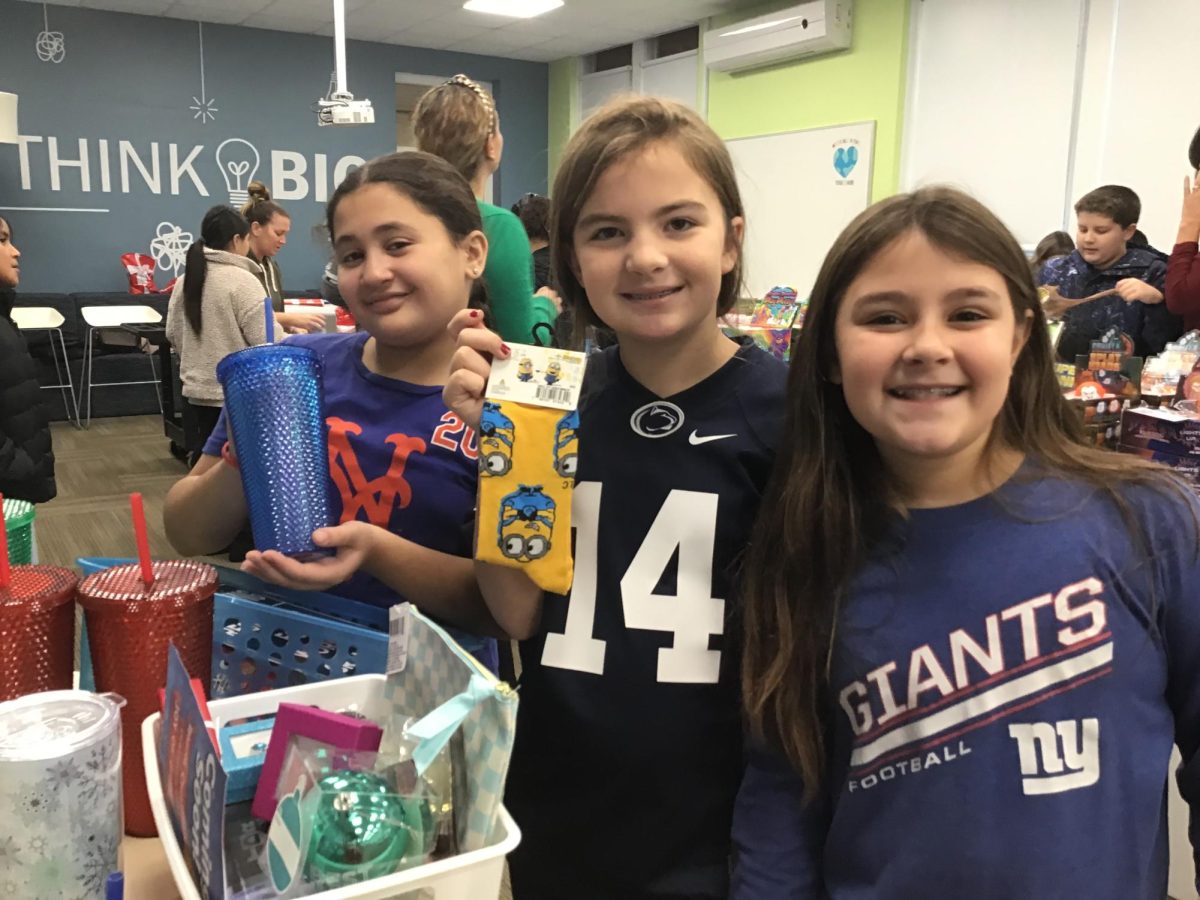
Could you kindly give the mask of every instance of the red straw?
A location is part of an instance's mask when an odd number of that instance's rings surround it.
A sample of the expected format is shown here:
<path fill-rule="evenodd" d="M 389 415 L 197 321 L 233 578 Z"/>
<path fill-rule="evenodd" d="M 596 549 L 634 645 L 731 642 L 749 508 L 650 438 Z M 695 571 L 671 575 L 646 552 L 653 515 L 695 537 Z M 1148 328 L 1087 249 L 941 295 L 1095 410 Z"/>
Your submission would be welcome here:
<path fill-rule="evenodd" d="M 3 495 L 0 493 L 0 589 L 5 589 L 9 587 L 11 579 L 10 563 L 7 538 L 7 530 L 6 521 L 3 512 Z"/>
<path fill-rule="evenodd" d="M 143 584 L 148 588 L 154 583 L 154 577 L 151 562 L 147 529 L 144 511 L 143 498 L 141 492 L 135 492 L 130 495 L 131 508 Z"/>

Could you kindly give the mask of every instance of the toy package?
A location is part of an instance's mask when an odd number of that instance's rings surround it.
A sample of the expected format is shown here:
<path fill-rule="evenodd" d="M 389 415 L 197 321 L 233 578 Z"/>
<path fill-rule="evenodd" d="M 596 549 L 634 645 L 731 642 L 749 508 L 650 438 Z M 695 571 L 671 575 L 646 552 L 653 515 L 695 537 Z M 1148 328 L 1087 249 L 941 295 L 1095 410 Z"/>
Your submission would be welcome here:
<path fill-rule="evenodd" d="M 1113 329 L 1092 344 L 1089 357 L 1079 357 L 1080 363 L 1076 368 L 1073 388 L 1065 393 L 1068 404 L 1079 414 L 1090 444 L 1109 449 L 1117 449 L 1121 433 L 1121 413 L 1138 401 L 1142 359 L 1129 355 L 1123 335 Z"/>
<path fill-rule="evenodd" d="M 789 361 L 793 334 L 803 326 L 807 303 L 798 301 L 796 290 L 786 286 L 778 286 L 769 291 L 765 298 L 756 302 L 751 313 L 749 323 L 742 328 L 742 333 L 748 336 L 762 349 L 782 361 Z"/>

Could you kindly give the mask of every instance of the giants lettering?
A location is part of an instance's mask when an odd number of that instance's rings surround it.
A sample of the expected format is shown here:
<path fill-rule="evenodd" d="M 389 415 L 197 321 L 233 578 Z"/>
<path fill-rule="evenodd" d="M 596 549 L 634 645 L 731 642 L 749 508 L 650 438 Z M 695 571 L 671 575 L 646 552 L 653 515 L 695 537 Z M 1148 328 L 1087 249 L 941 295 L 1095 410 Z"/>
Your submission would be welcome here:
<path fill-rule="evenodd" d="M 360 425 L 330 416 L 327 420 L 330 475 L 342 498 L 343 508 L 340 523 L 356 520 L 361 510 L 368 522 L 383 528 L 388 528 L 394 506 L 404 509 L 412 502 L 412 487 L 405 478 L 405 469 L 411 453 L 425 454 L 426 442 L 422 439 L 400 434 L 391 434 L 384 440 L 393 446 L 393 455 L 387 471 L 379 477 L 369 480 L 365 477 L 349 436 L 362 434 Z"/>
<path fill-rule="evenodd" d="M 1093 577 L 1064 587 L 1055 594 L 1047 594 L 1026 600 L 985 618 L 983 643 L 960 628 L 948 634 L 950 672 L 927 643 L 912 650 L 902 669 L 898 661 L 890 661 L 845 686 L 839 693 L 839 703 L 856 735 L 862 735 L 912 709 L 920 707 L 923 696 L 934 691 L 936 700 L 1015 667 L 1031 662 L 1063 648 L 1068 648 L 1102 634 L 1107 625 L 1103 583 Z M 1054 633 L 1056 646 L 1043 649 L 1037 626 L 1039 615 L 1045 616 L 1050 610 L 1060 627 Z M 895 695 L 902 690 L 903 702 Z"/>

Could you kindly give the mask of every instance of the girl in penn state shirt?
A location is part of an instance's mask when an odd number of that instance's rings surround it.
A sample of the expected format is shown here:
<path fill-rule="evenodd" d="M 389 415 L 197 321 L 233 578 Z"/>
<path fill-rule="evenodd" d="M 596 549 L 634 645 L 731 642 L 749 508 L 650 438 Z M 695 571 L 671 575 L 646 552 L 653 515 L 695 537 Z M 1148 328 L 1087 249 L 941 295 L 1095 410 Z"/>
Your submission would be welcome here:
<path fill-rule="evenodd" d="M 1184 484 L 1150 462 L 1081 446 L 1078 423 L 1055 382 L 1045 322 L 1024 253 L 999 220 L 979 203 L 952 189 L 929 188 L 883 201 L 862 214 L 840 235 L 819 273 L 789 377 L 788 423 L 746 566 L 744 685 L 750 721 L 764 748 L 753 756 L 735 811 L 735 898 L 786 898 L 1162 898 L 1167 884 L 1166 780 L 1173 742 L 1185 760 L 1177 776 L 1186 800 L 1200 799 L 1200 569 L 1197 501 Z"/>
<path fill-rule="evenodd" d="M 525 900 L 675 898 L 721 898 L 727 895 L 732 803 L 744 767 L 737 685 L 736 566 L 751 527 L 774 454 L 786 369 L 761 349 L 723 336 L 716 318 L 732 309 L 739 291 L 743 210 L 728 150 L 703 120 L 680 104 L 648 98 L 615 101 L 590 117 L 568 143 L 554 186 L 554 268 L 566 304 L 575 308 L 577 336 L 598 323 L 613 329 L 620 344 L 590 358 L 580 410 L 578 465 L 573 499 L 574 581 L 570 596 L 544 594 L 520 571 L 477 563 L 481 588 L 494 616 L 521 643 L 522 677 L 517 733 L 505 801 L 522 828 L 522 843 L 509 859 L 515 897 Z M 464 310 L 453 320 L 460 347 L 445 393 L 448 405 L 470 423 L 478 422 L 491 357 L 511 355 L 499 337 Z"/>
<path fill-rule="evenodd" d="M 473 636 L 497 631 L 479 594 L 469 555 L 477 476 L 475 434 L 444 404 L 441 393 L 455 345 L 446 325 L 456 313 L 466 309 L 486 258 L 487 246 L 470 186 L 445 161 L 421 152 L 383 156 L 349 173 L 327 204 L 327 221 L 334 248 L 341 292 L 362 330 L 357 333 L 292 336 L 288 341 L 315 350 L 323 364 L 330 470 L 339 525 L 314 532 L 316 544 L 337 550 L 335 556 L 304 564 L 273 551 L 248 553 L 243 568 L 265 579 L 298 589 L 325 590 L 385 607 L 409 598 L 425 611 L 471 632 L 456 634 L 466 647 L 495 669 L 495 641 Z M 246 504 L 222 417 L 193 472 L 171 488 L 163 515 L 168 535 L 176 550 L 188 555 L 219 552 L 247 521 Z"/>

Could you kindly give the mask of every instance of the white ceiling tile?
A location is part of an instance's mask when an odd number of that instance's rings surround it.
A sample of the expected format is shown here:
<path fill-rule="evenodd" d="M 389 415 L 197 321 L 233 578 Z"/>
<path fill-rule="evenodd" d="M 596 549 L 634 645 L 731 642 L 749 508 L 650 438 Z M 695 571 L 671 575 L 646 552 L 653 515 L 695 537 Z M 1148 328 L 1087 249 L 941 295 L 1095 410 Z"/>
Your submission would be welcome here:
<path fill-rule="evenodd" d="M 399 3 L 394 0 L 365 0 L 352 12 L 347 10 L 347 26 L 353 21 L 368 22 L 381 27 L 385 31 L 397 31 L 403 28 L 428 21 L 438 15 L 438 10 L 432 3 L 424 4 L 411 4 Z"/>
<path fill-rule="evenodd" d="M 247 27 L 293 32 L 312 33 L 328 22 L 324 19 L 283 12 L 274 12 L 268 11 L 252 15 L 243 20 L 240 24 Z M 328 23 L 330 27 L 332 32 L 332 24 Z"/>
<path fill-rule="evenodd" d="M 333 22 L 333 5 L 332 0 L 272 0 L 262 12 L 269 14 L 294 14 L 298 16 L 327 20 Z M 348 16 L 372 1 L 370 0 L 345 0 L 345 8 Z"/>
<path fill-rule="evenodd" d="M 510 51 L 526 48 L 541 43 L 537 40 L 526 37 L 518 38 L 507 36 L 497 31 L 490 31 L 471 37 L 464 35 L 452 43 L 448 45 L 447 49 L 496 56 L 508 56 Z"/>
<path fill-rule="evenodd" d="M 188 4 L 175 3 L 162 14 L 167 17 L 218 24 L 239 24 L 249 15 L 244 11 L 233 9 L 216 9 L 207 7 L 201 8 Z"/>
<path fill-rule="evenodd" d="M 346 0 L 348 34 L 351 38 L 440 49 L 454 47 L 475 52 L 542 61 L 591 52 L 693 24 L 707 16 L 755 7 L 762 0 L 566 0 L 565 6 L 533 19 L 522 20 L 475 13 L 462 9 L 462 0 Z M 53 0 L 52 5 L 86 7 L 314 34 L 333 35 L 333 0 Z"/>
<path fill-rule="evenodd" d="M 111 11 L 154 16 L 160 15 L 173 4 L 176 0 L 83 0 L 79 5 L 87 8 L 100 9 Z"/>
<path fill-rule="evenodd" d="M 483 35 L 493 33 L 484 29 L 474 28 L 458 28 L 446 27 L 437 22 L 431 22 L 404 29 L 391 36 L 390 40 L 408 43 L 413 46 L 429 46 L 424 41 L 433 41 L 441 43 L 453 43 L 458 41 L 477 38 Z"/>
<path fill-rule="evenodd" d="M 425 49 L 440 50 L 446 49 L 457 39 L 452 37 L 436 38 L 423 38 L 415 41 L 405 30 L 389 36 L 383 42 L 393 45 Z"/>

